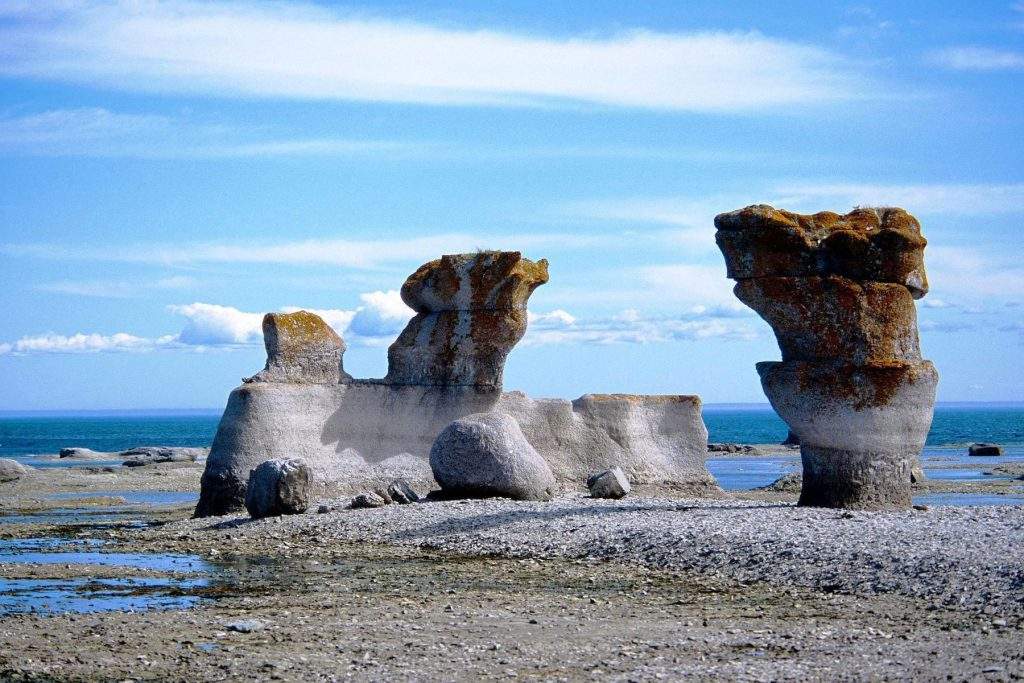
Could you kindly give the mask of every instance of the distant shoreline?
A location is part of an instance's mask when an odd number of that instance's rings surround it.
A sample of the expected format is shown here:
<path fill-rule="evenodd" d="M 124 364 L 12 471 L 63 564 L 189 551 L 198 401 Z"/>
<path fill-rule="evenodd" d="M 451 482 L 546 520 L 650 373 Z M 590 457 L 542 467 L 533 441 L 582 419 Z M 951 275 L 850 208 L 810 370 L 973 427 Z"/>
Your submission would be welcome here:
<path fill-rule="evenodd" d="M 0 410 L 0 419 L 8 418 L 45 417 L 179 417 L 218 416 L 222 414 L 223 408 L 155 408 L 137 409 L 119 408 L 86 410 L 64 409 L 42 410 Z M 936 403 L 936 410 L 949 409 L 1024 408 L 1024 400 L 1018 401 L 949 401 Z M 771 407 L 767 402 L 762 403 L 703 403 L 704 412 L 729 411 L 770 411 Z"/>

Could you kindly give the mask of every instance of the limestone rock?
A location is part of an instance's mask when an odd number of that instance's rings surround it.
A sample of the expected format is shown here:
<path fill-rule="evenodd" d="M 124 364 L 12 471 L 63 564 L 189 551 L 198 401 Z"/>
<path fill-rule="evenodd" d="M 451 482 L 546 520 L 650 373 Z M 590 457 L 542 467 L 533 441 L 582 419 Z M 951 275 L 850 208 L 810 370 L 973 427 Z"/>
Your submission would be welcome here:
<path fill-rule="evenodd" d="M 59 454 L 60 459 L 66 458 L 76 460 L 117 460 L 119 454 L 110 452 L 102 452 L 82 447 L 70 447 L 60 449 Z"/>
<path fill-rule="evenodd" d="M 858 283 L 842 276 L 796 278 L 763 278 L 740 280 L 734 289 L 736 296 L 769 323 L 775 333 L 784 360 L 826 360 L 838 358 L 859 363 L 896 360 L 920 360 L 916 312 L 912 295 L 904 286 L 885 283 Z"/>
<path fill-rule="evenodd" d="M 725 443 L 708 442 L 707 447 L 708 452 L 713 453 L 746 454 L 757 456 L 763 454 L 762 450 L 755 446 L 747 444 Z"/>
<path fill-rule="evenodd" d="M 757 490 L 769 492 L 790 493 L 800 493 L 803 479 L 801 472 L 790 472 L 778 478 L 770 484 L 759 488 Z"/>
<path fill-rule="evenodd" d="M 999 445 L 987 443 L 974 443 L 969 446 L 968 453 L 971 456 L 999 456 L 1003 454 L 1002 449 Z"/>
<path fill-rule="evenodd" d="M 346 346 L 341 337 L 317 315 L 302 310 L 292 313 L 269 313 L 265 315 L 262 325 L 267 358 L 265 369 L 245 381 L 326 384 L 337 384 L 350 378 L 343 370 L 343 356 Z"/>
<path fill-rule="evenodd" d="M 631 491 L 631 485 L 620 467 L 615 467 L 592 476 L 587 481 L 587 486 L 592 498 L 621 499 Z"/>
<path fill-rule="evenodd" d="M 916 466 L 932 418 L 937 374 L 932 364 L 921 359 L 914 301 L 929 291 L 922 255 L 926 244 L 916 220 L 900 208 L 858 209 L 844 216 L 828 212 L 806 216 L 759 205 L 716 216 L 717 241 L 725 257 L 729 276 L 737 281 L 734 293 L 773 327 L 784 362 L 758 363 L 763 388 L 774 408 L 799 438 L 803 463 L 801 505 L 880 509 L 910 507 L 911 468 Z"/>
<path fill-rule="evenodd" d="M 303 513 L 308 509 L 310 502 L 312 477 L 309 467 L 304 460 L 296 458 L 289 459 L 274 459 L 265 461 L 251 472 L 246 490 L 245 505 L 251 517 L 257 519 L 272 516 Z"/>
<path fill-rule="evenodd" d="M 550 500 L 555 494 L 555 480 L 550 468 L 526 439 L 515 419 L 503 413 L 490 412 L 471 415 L 455 420 L 438 435 L 430 452 L 430 464 L 434 477 L 446 493 L 474 497 L 502 496 L 520 500 Z"/>
<path fill-rule="evenodd" d="M 547 261 L 542 259 L 536 263 L 522 257 L 519 252 L 482 252 L 474 254 L 447 255 L 424 265 L 408 278 L 401 290 L 403 301 L 418 312 L 388 350 L 389 370 L 384 382 L 394 384 L 501 387 L 504 364 L 508 354 L 525 333 L 527 326 L 527 302 L 534 289 L 548 280 Z"/>
<path fill-rule="evenodd" d="M 911 467 L 910 476 L 912 484 L 919 484 L 924 483 L 927 479 L 923 468 L 918 464 L 916 464 Z"/>
<path fill-rule="evenodd" d="M 381 496 L 378 492 L 368 491 L 359 494 L 354 497 L 351 503 L 351 508 L 356 509 L 378 508 L 387 505 L 390 501 Z"/>
<path fill-rule="evenodd" d="M 12 481 L 19 479 L 27 474 L 29 470 L 19 462 L 12 459 L 0 458 L 0 483 Z"/>
<path fill-rule="evenodd" d="M 842 216 L 831 212 L 803 215 L 776 209 L 767 205 L 755 205 L 715 217 L 716 240 L 725 257 L 728 277 L 737 280 L 771 277 L 803 277 L 836 275 L 863 282 L 893 283 L 905 286 L 917 299 L 929 292 L 922 254 L 928 241 L 922 236 L 918 220 L 901 208 L 860 208 Z"/>
<path fill-rule="evenodd" d="M 406 479 L 399 478 L 391 482 L 388 486 L 386 491 L 391 501 L 400 504 L 408 504 L 420 501 L 420 497 Z"/>
<path fill-rule="evenodd" d="M 127 467 L 135 467 L 167 462 L 194 462 L 207 456 L 208 450 L 204 448 L 181 447 L 143 446 L 123 451 L 118 454 L 118 458 L 124 458 L 123 465 Z"/>

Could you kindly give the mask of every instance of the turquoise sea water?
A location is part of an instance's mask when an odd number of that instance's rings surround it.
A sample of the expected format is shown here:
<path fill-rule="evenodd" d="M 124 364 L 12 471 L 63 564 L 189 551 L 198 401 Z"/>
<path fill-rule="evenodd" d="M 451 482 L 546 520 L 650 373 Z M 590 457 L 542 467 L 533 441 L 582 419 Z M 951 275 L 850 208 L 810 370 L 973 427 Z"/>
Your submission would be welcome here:
<path fill-rule="evenodd" d="M 219 411 L 165 411 L 148 413 L 0 414 L 0 457 L 19 459 L 38 454 L 54 454 L 64 447 L 77 446 L 102 451 L 117 451 L 140 445 L 207 446 L 211 444 L 220 416 Z M 947 404 L 937 406 L 925 453 L 953 455 L 974 441 L 987 441 L 1004 445 L 1009 453 L 1024 453 L 1024 404 Z M 777 443 L 785 438 L 787 427 L 767 405 L 705 405 L 704 419 L 709 431 L 709 440 L 715 442 L 756 443 Z"/>

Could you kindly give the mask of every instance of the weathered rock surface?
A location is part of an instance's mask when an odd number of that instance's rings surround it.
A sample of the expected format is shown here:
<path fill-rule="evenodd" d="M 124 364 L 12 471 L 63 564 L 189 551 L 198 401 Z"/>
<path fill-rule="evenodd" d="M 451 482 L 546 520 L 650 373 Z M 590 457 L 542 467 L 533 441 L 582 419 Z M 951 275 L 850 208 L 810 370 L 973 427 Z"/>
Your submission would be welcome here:
<path fill-rule="evenodd" d="M 787 434 L 786 438 L 781 442 L 781 445 L 788 446 L 799 446 L 800 444 L 799 437 L 790 429 Z"/>
<path fill-rule="evenodd" d="M 418 494 L 406 480 L 401 478 L 393 481 L 387 486 L 387 493 L 392 502 L 399 504 L 408 504 L 420 501 L 420 498 Z"/>
<path fill-rule="evenodd" d="M 919 222 L 902 208 L 859 208 L 843 216 L 828 211 L 806 216 L 765 205 L 753 205 L 736 211 L 720 214 L 715 218 L 716 240 L 725 257 L 728 277 L 735 280 L 783 277 L 809 277 L 835 275 L 861 282 L 893 283 L 906 287 L 916 299 L 928 293 L 928 283 L 922 255 L 927 242 L 921 234 Z"/>
<path fill-rule="evenodd" d="M 755 446 L 747 444 L 725 443 L 716 443 L 712 442 L 707 444 L 707 450 L 711 453 L 721 453 L 740 454 L 761 455 L 763 451 Z"/>
<path fill-rule="evenodd" d="M 521 500 L 547 501 L 554 497 L 556 486 L 554 475 L 545 461 L 528 442 L 516 420 L 508 415 L 496 411 L 469 415 L 454 421 L 438 434 L 430 453 L 430 464 L 434 478 L 446 494 L 473 497 L 501 496 Z"/>
<path fill-rule="evenodd" d="M 932 420 L 937 373 L 931 363 L 921 359 L 914 301 L 929 291 L 922 255 L 926 244 L 916 220 L 900 208 L 858 209 L 844 216 L 827 212 L 806 216 L 757 205 L 716 217 L 716 239 L 726 259 L 729 276 L 737 281 L 734 293 L 773 327 L 783 360 L 757 364 L 765 394 L 800 443 L 803 463 L 801 505 L 859 508 L 909 508 L 911 477 Z"/>
<path fill-rule="evenodd" d="M 969 446 L 968 453 L 971 456 L 997 456 L 1002 455 L 1002 449 L 999 445 L 987 443 L 974 443 Z"/>
<path fill-rule="evenodd" d="M 704 466 L 707 432 L 701 417 L 701 402 L 696 396 L 652 396 L 588 394 L 574 401 L 555 399 L 534 400 L 519 392 L 501 393 L 501 372 L 506 355 L 525 330 L 527 297 L 547 279 L 547 261 L 531 262 L 516 252 L 484 252 L 477 254 L 447 256 L 424 265 L 404 284 L 402 296 L 418 313 L 389 352 L 390 370 L 385 380 L 357 380 L 343 376 L 338 383 L 321 383 L 319 374 L 309 381 L 251 381 L 235 389 L 229 398 L 203 474 L 197 516 L 224 514 L 241 508 L 250 471 L 268 458 L 299 457 L 305 459 L 322 494 L 352 495 L 366 489 L 387 495 L 387 483 L 401 477 L 420 490 L 436 488 L 428 460 L 436 436 L 451 422 L 471 414 L 497 411 L 515 418 L 527 440 L 562 485 L 578 486 L 589 474 L 619 465 L 633 484 L 659 484 L 696 495 L 722 493 Z"/>
<path fill-rule="evenodd" d="M 350 378 L 343 370 L 343 356 L 346 346 L 341 337 L 317 315 L 301 310 L 293 313 L 269 313 L 265 315 L 262 324 L 267 361 L 264 369 L 246 381 L 251 382 L 281 382 L 327 384 L 337 384 Z"/>
<path fill-rule="evenodd" d="M 363 509 L 384 507 L 390 502 L 376 492 L 371 491 L 367 491 L 354 496 L 351 503 L 351 508 L 356 509 Z"/>
<path fill-rule="evenodd" d="M 23 477 L 30 471 L 19 462 L 12 459 L 0 458 L 0 483 L 14 481 Z"/>
<path fill-rule="evenodd" d="M 592 476 L 585 482 L 592 498 L 622 499 L 631 491 L 631 485 L 620 467 L 615 467 Z"/>
<path fill-rule="evenodd" d="M 253 519 L 290 514 L 299 514 L 306 511 L 310 505 L 312 477 L 310 469 L 304 460 L 297 458 L 267 460 L 251 471 L 245 495 L 245 506 Z"/>
<path fill-rule="evenodd" d="M 389 371 L 384 381 L 391 384 L 501 387 L 504 364 L 508 354 L 525 333 L 527 326 L 526 302 L 535 288 L 548 281 L 547 261 L 542 259 L 536 263 L 522 257 L 519 252 L 482 252 L 474 254 L 448 255 L 424 265 L 408 278 L 401 290 L 402 299 L 417 313 L 388 351 Z"/>
<path fill-rule="evenodd" d="M 799 493 L 801 490 L 803 479 L 801 472 L 791 472 L 781 476 L 770 484 L 759 488 L 756 490 L 785 493 Z"/>
<path fill-rule="evenodd" d="M 136 467 L 165 462 L 194 462 L 207 456 L 208 450 L 204 448 L 186 447 L 143 446 L 130 449 L 119 453 L 117 457 L 124 458 L 123 465 L 127 467 Z"/>

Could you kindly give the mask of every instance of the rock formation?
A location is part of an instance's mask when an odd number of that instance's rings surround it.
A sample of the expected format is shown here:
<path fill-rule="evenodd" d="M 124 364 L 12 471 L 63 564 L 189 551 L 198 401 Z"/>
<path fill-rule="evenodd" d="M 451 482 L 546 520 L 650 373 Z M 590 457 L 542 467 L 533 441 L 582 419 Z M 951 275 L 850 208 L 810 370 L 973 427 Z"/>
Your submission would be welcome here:
<path fill-rule="evenodd" d="M 302 310 L 292 313 L 269 313 L 265 315 L 262 324 L 267 360 L 265 368 L 245 382 L 278 382 L 328 384 L 336 384 L 350 378 L 343 370 L 343 355 L 346 347 L 341 337 L 317 315 Z"/>
<path fill-rule="evenodd" d="M 389 371 L 385 381 L 390 384 L 501 387 L 504 364 L 508 354 L 525 333 L 527 326 L 527 300 L 535 289 L 548 281 L 547 260 L 535 262 L 523 258 L 519 252 L 481 252 L 476 254 L 447 255 L 423 265 L 408 278 L 401 289 L 402 300 L 417 313 L 388 351 Z"/>
<path fill-rule="evenodd" d="M 631 490 L 631 485 L 620 467 L 614 467 L 610 469 L 592 476 L 587 480 L 586 484 L 592 498 L 620 499 L 626 496 Z"/>
<path fill-rule="evenodd" d="M 440 432 L 430 451 L 430 464 L 433 475 L 444 493 L 448 495 L 471 497 L 501 496 L 521 500 L 545 501 L 552 499 L 556 491 L 554 475 L 545 461 L 529 443 L 515 419 L 505 413 L 493 412 L 469 415 L 454 421 Z"/>
<path fill-rule="evenodd" d="M 858 209 L 844 216 L 826 212 L 806 216 L 759 205 L 716 216 L 716 240 L 724 255 L 729 277 L 737 281 L 734 293 L 771 325 L 781 350 L 782 362 L 762 362 L 757 367 L 767 397 L 801 444 L 803 467 L 802 505 L 880 509 L 910 507 L 911 468 L 916 463 L 931 423 L 937 375 L 932 363 L 921 359 L 914 301 L 929 291 L 922 255 L 926 244 L 915 217 L 898 208 Z"/>
<path fill-rule="evenodd" d="M 561 485 L 576 486 L 591 473 L 619 465 L 634 484 L 662 484 L 697 494 L 720 492 L 704 465 L 707 433 L 701 417 L 701 402 L 696 396 L 587 395 L 575 400 L 533 400 L 519 392 L 501 392 L 504 359 L 527 328 L 526 302 L 534 289 L 548 280 L 546 261 L 530 261 L 517 252 L 482 252 L 442 257 L 419 268 L 404 284 L 401 296 L 417 313 L 389 350 L 389 372 L 383 380 L 354 380 L 341 370 L 342 341 L 311 313 L 301 313 L 308 323 L 298 327 L 311 334 L 297 334 L 280 322 L 288 316 L 269 316 L 263 330 L 276 336 L 267 343 L 267 368 L 231 393 L 207 461 L 196 515 L 207 516 L 238 510 L 244 501 L 249 472 L 268 458 L 301 457 L 310 465 L 316 489 L 313 495 L 382 490 L 400 476 L 421 487 L 436 486 L 427 460 L 436 437 L 450 422 L 474 413 L 499 412 L 512 417 Z"/>
<path fill-rule="evenodd" d="M 0 483 L 14 481 L 23 477 L 30 471 L 20 463 L 12 459 L 0 458 Z"/>

